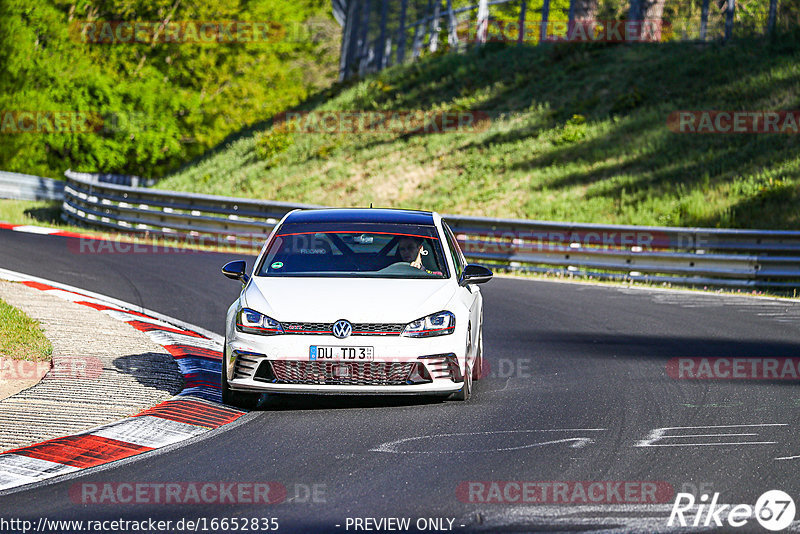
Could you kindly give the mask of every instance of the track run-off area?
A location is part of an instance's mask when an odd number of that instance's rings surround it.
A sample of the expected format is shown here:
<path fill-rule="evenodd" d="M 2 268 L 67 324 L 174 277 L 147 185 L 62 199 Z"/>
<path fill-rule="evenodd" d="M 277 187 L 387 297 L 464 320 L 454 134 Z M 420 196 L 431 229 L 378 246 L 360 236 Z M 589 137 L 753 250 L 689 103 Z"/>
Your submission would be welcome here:
<path fill-rule="evenodd" d="M 554 282 L 497 277 L 482 288 L 485 300 L 484 351 L 490 368 L 467 403 L 408 397 L 265 396 L 259 408 L 216 431 L 149 453 L 0 494 L 3 519 L 88 521 L 143 520 L 171 521 L 172 532 L 194 520 L 198 531 L 243 531 L 243 523 L 282 532 L 339 532 L 409 530 L 440 531 L 695 531 L 707 524 L 704 512 L 695 524 L 697 506 L 683 514 L 689 526 L 667 525 L 678 492 L 720 503 L 754 505 L 767 490 L 781 490 L 800 501 L 800 306 L 794 301 L 680 291 Z M 220 267 L 228 260 L 252 257 L 206 252 L 154 253 L 138 248 L 129 253 L 81 252 L 73 238 L 0 230 L 0 267 L 116 298 L 222 335 L 225 313 L 240 287 L 220 274 Z M 262 483 L 286 493 L 276 502 L 263 502 L 251 489 Z M 731 531 L 727 509 L 718 528 L 711 517 L 707 529 Z M 752 516 L 736 532 L 764 532 Z"/>

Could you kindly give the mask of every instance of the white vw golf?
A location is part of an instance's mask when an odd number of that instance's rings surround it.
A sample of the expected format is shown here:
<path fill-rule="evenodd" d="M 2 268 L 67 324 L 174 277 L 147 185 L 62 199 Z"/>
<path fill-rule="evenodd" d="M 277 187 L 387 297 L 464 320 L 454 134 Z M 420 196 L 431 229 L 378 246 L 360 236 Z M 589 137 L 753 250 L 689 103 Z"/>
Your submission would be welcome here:
<path fill-rule="evenodd" d="M 286 215 L 274 229 L 258 257 L 251 276 L 247 276 L 245 260 L 233 261 L 222 267 L 223 274 L 244 284 L 240 296 L 228 309 L 221 383 L 223 402 L 241 406 L 254 406 L 261 393 L 452 395 L 455 399 L 468 400 L 474 379 L 480 378 L 483 368 L 482 341 L 483 300 L 478 285 L 491 279 L 492 271 L 479 265 L 467 265 L 450 228 L 436 212 L 371 209 L 327 209 L 294 211 Z"/>

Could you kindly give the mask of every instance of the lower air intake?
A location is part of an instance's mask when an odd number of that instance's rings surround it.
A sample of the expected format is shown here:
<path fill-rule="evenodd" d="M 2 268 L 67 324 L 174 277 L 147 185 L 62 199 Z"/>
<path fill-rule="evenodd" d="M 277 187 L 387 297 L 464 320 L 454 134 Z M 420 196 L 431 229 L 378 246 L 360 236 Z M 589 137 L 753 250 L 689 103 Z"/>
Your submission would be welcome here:
<path fill-rule="evenodd" d="M 418 363 L 382 362 L 339 363 L 327 362 L 284 361 L 271 361 L 274 378 L 273 382 L 281 384 L 340 385 L 403 385 L 411 383 L 410 378 Z"/>

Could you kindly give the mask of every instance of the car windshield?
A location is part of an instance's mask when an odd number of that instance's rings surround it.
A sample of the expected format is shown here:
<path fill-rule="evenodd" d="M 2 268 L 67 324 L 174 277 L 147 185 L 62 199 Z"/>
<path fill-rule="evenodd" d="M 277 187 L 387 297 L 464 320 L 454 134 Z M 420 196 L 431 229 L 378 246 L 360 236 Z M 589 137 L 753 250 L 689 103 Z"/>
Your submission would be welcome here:
<path fill-rule="evenodd" d="M 288 223 L 282 226 L 272 240 L 257 272 L 257 276 L 371 277 L 388 278 L 448 278 L 448 272 L 437 230 L 434 226 L 423 225 L 359 223 L 292 224 Z"/>

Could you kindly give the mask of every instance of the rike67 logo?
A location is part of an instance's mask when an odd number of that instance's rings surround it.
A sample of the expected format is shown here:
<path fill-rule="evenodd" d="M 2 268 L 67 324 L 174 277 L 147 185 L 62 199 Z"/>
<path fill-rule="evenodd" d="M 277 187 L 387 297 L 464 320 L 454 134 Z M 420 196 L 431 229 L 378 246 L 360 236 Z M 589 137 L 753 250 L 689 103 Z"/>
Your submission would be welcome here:
<path fill-rule="evenodd" d="M 668 521 L 668 526 L 694 527 L 708 527 L 741 527 L 747 524 L 754 517 L 763 528 L 772 531 L 779 531 L 787 528 L 794 520 L 796 511 L 795 504 L 791 496 L 780 490 L 770 490 L 760 495 L 754 506 L 747 504 L 722 504 L 718 502 L 720 494 L 714 493 L 710 503 L 708 494 L 703 494 L 700 498 L 700 503 L 696 504 L 694 495 L 690 493 L 678 493 Z"/>

